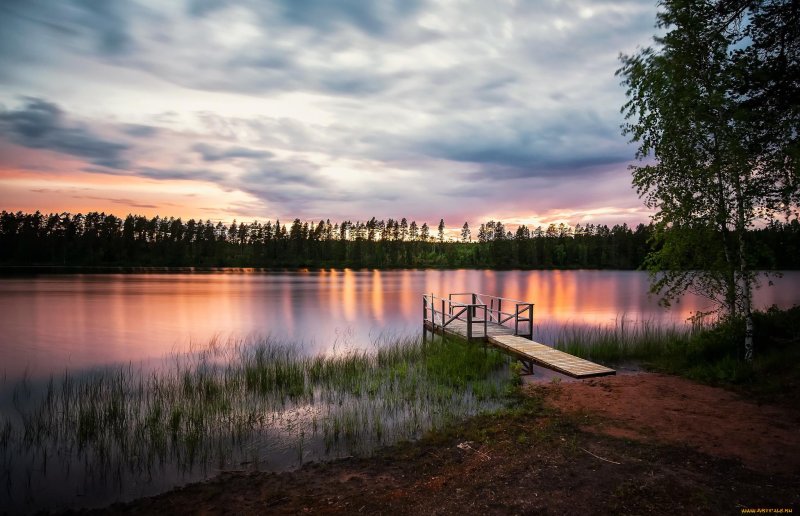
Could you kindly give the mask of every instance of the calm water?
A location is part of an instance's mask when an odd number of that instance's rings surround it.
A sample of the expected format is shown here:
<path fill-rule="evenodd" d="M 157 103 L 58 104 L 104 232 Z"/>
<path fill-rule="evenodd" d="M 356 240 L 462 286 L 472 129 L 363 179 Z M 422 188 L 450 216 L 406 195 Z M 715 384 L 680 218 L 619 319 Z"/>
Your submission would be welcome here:
<path fill-rule="evenodd" d="M 648 295 L 647 273 L 632 271 L 533 271 L 435 270 L 369 271 L 333 270 L 308 272 L 182 274 L 74 275 L 0 279 L 0 371 L 10 380 L 28 370 L 33 376 L 111 363 L 147 360 L 206 343 L 215 336 L 223 338 L 268 335 L 303 344 L 310 354 L 336 348 L 373 346 L 382 337 L 415 333 L 421 330 L 421 293 L 480 292 L 535 302 L 536 339 L 546 343 L 555 328 L 563 324 L 612 325 L 619 316 L 634 320 L 654 320 L 668 324 L 681 323 L 694 312 L 708 307 L 700 298 L 688 298 L 667 311 L 659 306 L 656 299 Z M 800 302 L 800 272 L 790 272 L 754 294 L 757 307 L 777 306 L 787 307 Z"/>
<path fill-rule="evenodd" d="M 205 420 L 201 448 L 214 453 L 197 461 L 180 459 L 190 445 L 186 422 L 181 437 L 162 442 L 157 429 L 167 428 L 160 405 L 170 399 L 157 393 L 182 393 L 181 383 L 169 383 L 171 376 L 195 363 L 199 374 L 213 374 L 215 362 L 193 362 L 200 354 L 179 355 L 184 351 L 201 348 L 214 339 L 271 336 L 302 345 L 306 354 L 378 347 L 392 337 L 421 333 L 421 293 L 481 292 L 535 302 L 536 339 L 546 343 L 563 325 L 614 325 L 619 318 L 678 325 L 706 304 L 693 297 L 666 311 L 649 294 L 646 273 L 613 271 L 337 271 L 260 273 L 79 275 L 0 279 L 0 513 L 101 506 L 161 492 L 175 486 L 208 478 L 225 469 L 253 468 L 279 471 L 296 467 L 302 463 L 356 453 L 416 436 L 451 412 L 458 418 L 490 408 L 494 398 L 477 398 L 471 388 L 446 395 L 432 406 L 443 385 L 412 382 L 414 388 L 398 398 L 402 383 L 392 383 L 373 396 L 315 388 L 313 397 L 293 399 L 243 395 L 223 398 L 236 407 Z M 789 306 L 800 302 L 800 273 L 792 272 L 756 293 L 756 306 Z M 111 415 L 116 392 L 127 418 L 122 429 L 81 442 L 82 428 L 100 428 Z M 85 372 L 89 368 L 117 363 L 145 363 L 145 368 L 116 368 L 108 377 Z M 167 366 L 164 387 L 134 387 L 152 382 L 148 363 Z M 263 419 L 258 425 L 228 428 L 225 423 L 246 416 L 250 411 Z M 501 382 L 508 369 L 502 367 L 488 382 Z M 180 400 L 164 409 L 172 422 Z M 354 432 L 339 439 L 339 423 Z M 107 393 L 87 402 L 87 397 L 101 389 Z M 45 377 L 69 369 L 70 375 L 57 374 L 54 383 Z"/>

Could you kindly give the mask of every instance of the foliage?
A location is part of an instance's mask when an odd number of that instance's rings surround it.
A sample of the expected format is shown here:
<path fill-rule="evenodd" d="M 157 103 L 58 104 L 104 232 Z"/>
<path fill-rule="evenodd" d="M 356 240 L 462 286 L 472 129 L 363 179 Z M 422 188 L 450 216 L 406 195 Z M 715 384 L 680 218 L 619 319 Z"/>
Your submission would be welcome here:
<path fill-rule="evenodd" d="M 594 268 L 633 269 L 641 266 L 649 249 L 648 241 L 653 235 L 653 227 L 642 225 L 630 229 L 626 224 L 611 226 L 590 224 L 571 227 L 561 224 L 531 229 L 521 224 L 512 234 L 499 222 L 482 223 L 477 242 L 469 242 L 471 233 L 467 224 L 462 228 L 462 241 L 435 242 L 422 240 L 415 222 L 387 220 L 333 224 L 324 220 L 315 225 L 296 220 L 288 229 L 278 221 L 224 224 L 201 221 L 129 215 L 123 219 L 109 214 L 92 212 L 82 215 L 1 212 L 0 217 L 0 264 L 11 265 L 157 267 L 343 267 L 398 268 L 421 267 L 476 268 Z M 757 265 L 764 269 L 800 267 L 800 253 L 783 252 L 792 249 L 800 250 L 800 224 L 795 222 L 785 225 L 776 222 L 767 227 L 751 231 L 754 242 L 761 242 Z"/>
<path fill-rule="evenodd" d="M 786 310 L 780 310 L 775 307 L 753 313 L 756 331 L 754 335 L 755 343 L 761 351 L 752 363 L 743 361 L 743 351 L 740 344 L 746 329 L 744 317 L 729 317 L 710 323 L 698 323 L 689 328 L 665 328 L 648 322 L 626 323 L 624 317 L 620 317 L 613 328 L 564 327 L 556 339 L 555 346 L 577 356 L 608 364 L 620 364 L 636 360 L 656 370 L 684 376 L 709 384 L 729 386 L 772 399 L 784 399 L 792 403 L 800 402 L 795 396 L 800 385 L 800 305 Z"/>
<path fill-rule="evenodd" d="M 622 109 L 627 121 L 622 130 L 638 145 L 637 156 L 645 164 L 633 167 L 633 183 L 649 208 L 656 209 L 654 238 L 657 248 L 648 258 L 647 266 L 657 276 L 652 287 L 669 301 L 692 289 L 716 301 L 732 316 L 742 313 L 746 320 L 745 358 L 752 359 L 751 297 L 757 257 L 749 231 L 760 220 L 773 220 L 780 213 L 797 218 L 800 195 L 799 140 L 800 116 L 799 75 L 800 65 L 800 7 L 795 1 L 765 0 L 751 2 L 712 0 L 669 0 L 662 3 L 657 26 L 667 32 L 656 40 L 657 48 L 645 48 L 630 56 L 622 56 L 621 74 L 629 99 Z"/>

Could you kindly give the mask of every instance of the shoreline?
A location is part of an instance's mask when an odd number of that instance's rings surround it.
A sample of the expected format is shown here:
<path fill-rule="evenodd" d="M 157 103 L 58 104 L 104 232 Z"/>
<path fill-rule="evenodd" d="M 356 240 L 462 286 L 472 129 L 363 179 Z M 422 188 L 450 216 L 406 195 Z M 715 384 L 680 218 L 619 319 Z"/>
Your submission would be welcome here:
<path fill-rule="evenodd" d="M 316 272 L 333 270 L 372 271 L 424 271 L 428 270 L 445 271 L 458 271 L 462 270 L 477 271 L 592 271 L 643 272 L 638 269 L 593 268 L 580 267 L 568 268 L 509 268 L 487 267 L 483 268 L 421 267 L 378 267 L 330 266 L 320 267 L 316 266 L 300 267 L 247 267 L 225 266 L 217 267 L 195 266 L 102 266 L 38 265 L 0 265 L 0 277 L 6 277 L 55 274 L 144 274 L 195 273 L 199 274 L 220 273 L 285 273 Z"/>
<path fill-rule="evenodd" d="M 678 510 L 696 513 L 738 513 L 741 507 L 797 508 L 800 503 L 797 480 L 800 469 L 800 447 L 795 430 L 800 424 L 800 411 L 793 407 L 759 404 L 730 391 L 655 372 L 573 382 L 525 385 L 514 408 L 474 418 L 428 434 L 418 441 L 397 444 L 368 457 L 307 464 L 295 471 L 283 473 L 228 472 L 208 481 L 192 484 L 152 497 L 87 512 L 95 514 L 174 514 L 230 512 L 292 514 L 300 512 L 353 513 L 453 514 L 457 513 L 612 512 L 619 514 L 656 514 Z"/>
<path fill-rule="evenodd" d="M 77 275 L 81 274 L 92 275 L 117 274 L 213 274 L 217 273 L 240 274 L 314 273 L 334 270 L 363 272 L 374 271 L 501 271 L 505 272 L 518 271 L 530 272 L 534 271 L 551 272 L 565 271 L 574 272 L 582 271 L 633 272 L 647 273 L 647 271 L 636 268 L 596 268 L 578 267 L 536 268 L 462 267 L 458 268 L 448 267 L 366 267 L 341 266 L 275 267 L 244 267 L 226 266 L 218 267 L 196 266 L 104 266 L 36 265 L 0 265 L 0 278 L 26 277 L 40 275 Z M 795 272 L 800 270 L 784 268 L 779 270 L 759 270 L 757 274 L 780 274 L 786 272 Z"/>

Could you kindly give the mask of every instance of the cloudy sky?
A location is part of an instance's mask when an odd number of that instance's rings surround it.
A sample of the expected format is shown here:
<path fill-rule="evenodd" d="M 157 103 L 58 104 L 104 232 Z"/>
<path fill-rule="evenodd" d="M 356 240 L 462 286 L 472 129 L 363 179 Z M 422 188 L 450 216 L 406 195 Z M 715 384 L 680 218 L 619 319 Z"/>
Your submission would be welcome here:
<path fill-rule="evenodd" d="M 232 220 L 400 218 L 434 222 L 443 217 L 450 227 L 492 219 L 533 224 L 555 221 L 609 223 L 646 221 L 648 216 L 630 185 L 629 165 L 635 150 L 619 132 L 624 91 L 614 75 L 620 54 L 651 43 L 656 11 L 655 1 L 583 1 L 271 0 L 116 1 L 98 0 L 0 0 L 0 210 L 100 211 Z"/>

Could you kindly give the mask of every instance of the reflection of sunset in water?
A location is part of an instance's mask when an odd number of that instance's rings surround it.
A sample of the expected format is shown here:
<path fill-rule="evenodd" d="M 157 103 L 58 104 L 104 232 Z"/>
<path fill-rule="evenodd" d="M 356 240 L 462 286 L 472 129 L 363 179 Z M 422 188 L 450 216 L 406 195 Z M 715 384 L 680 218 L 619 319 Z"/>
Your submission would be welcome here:
<path fill-rule="evenodd" d="M 371 292 L 371 308 L 374 319 L 379 322 L 384 322 L 384 298 L 381 274 L 379 270 L 374 270 L 372 275 L 370 288 Z"/>
<path fill-rule="evenodd" d="M 679 325 L 695 312 L 709 307 L 701 298 L 687 297 L 668 311 L 658 306 L 656 297 L 648 296 L 648 274 L 634 271 L 556 271 L 408 270 L 390 271 L 345 269 L 272 273 L 160 274 L 48 276 L 0 279 L 0 354 L 4 371 L 13 377 L 29 366 L 35 371 L 54 371 L 97 364 L 136 361 L 188 349 L 190 342 L 201 347 L 216 335 L 223 339 L 264 334 L 303 345 L 309 353 L 326 352 L 338 337 L 337 345 L 371 348 L 370 336 L 417 334 L 421 326 L 421 297 L 423 293 L 477 292 L 534 302 L 534 320 L 540 331 L 569 324 L 612 325 L 623 315 L 627 321 L 643 320 Z M 755 305 L 763 308 L 775 303 L 786 308 L 800 301 L 797 288 L 800 272 L 789 272 L 772 287 L 755 291 Z"/>
<path fill-rule="evenodd" d="M 341 304 L 339 301 L 339 294 L 338 290 L 335 286 L 339 280 L 339 271 L 332 269 L 327 273 L 327 282 L 324 281 L 320 281 L 320 285 L 325 285 L 328 295 L 328 302 L 327 304 L 329 313 L 332 318 L 342 319 L 343 315 L 343 312 L 341 308 Z M 319 299 L 324 299 L 321 295 Z"/>
<path fill-rule="evenodd" d="M 409 321 L 413 320 L 413 313 L 419 314 L 418 306 L 421 301 L 421 296 L 422 292 L 415 291 L 412 281 L 418 275 L 417 271 L 404 270 L 391 273 L 395 279 L 399 276 L 399 289 L 392 291 L 393 296 L 397 299 L 399 304 L 398 311 L 404 320 Z M 391 274 L 384 271 L 385 277 Z"/>
<path fill-rule="evenodd" d="M 341 290 L 341 305 L 343 309 L 344 320 L 351 323 L 355 321 L 358 308 L 356 296 L 357 295 L 356 284 L 356 273 L 350 269 L 344 269 L 343 274 L 343 282 Z"/>
<path fill-rule="evenodd" d="M 286 337 L 291 338 L 296 337 L 295 333 L 296 323 L 293 304 L 293 298 L 292 286 L 289 282 L 284 282 L 281 287 L 281 302 L 280 304 L 281 310 L 277 313 L 285 325 Z M 276 324 L 276 330 L 279 325 Z"/>

